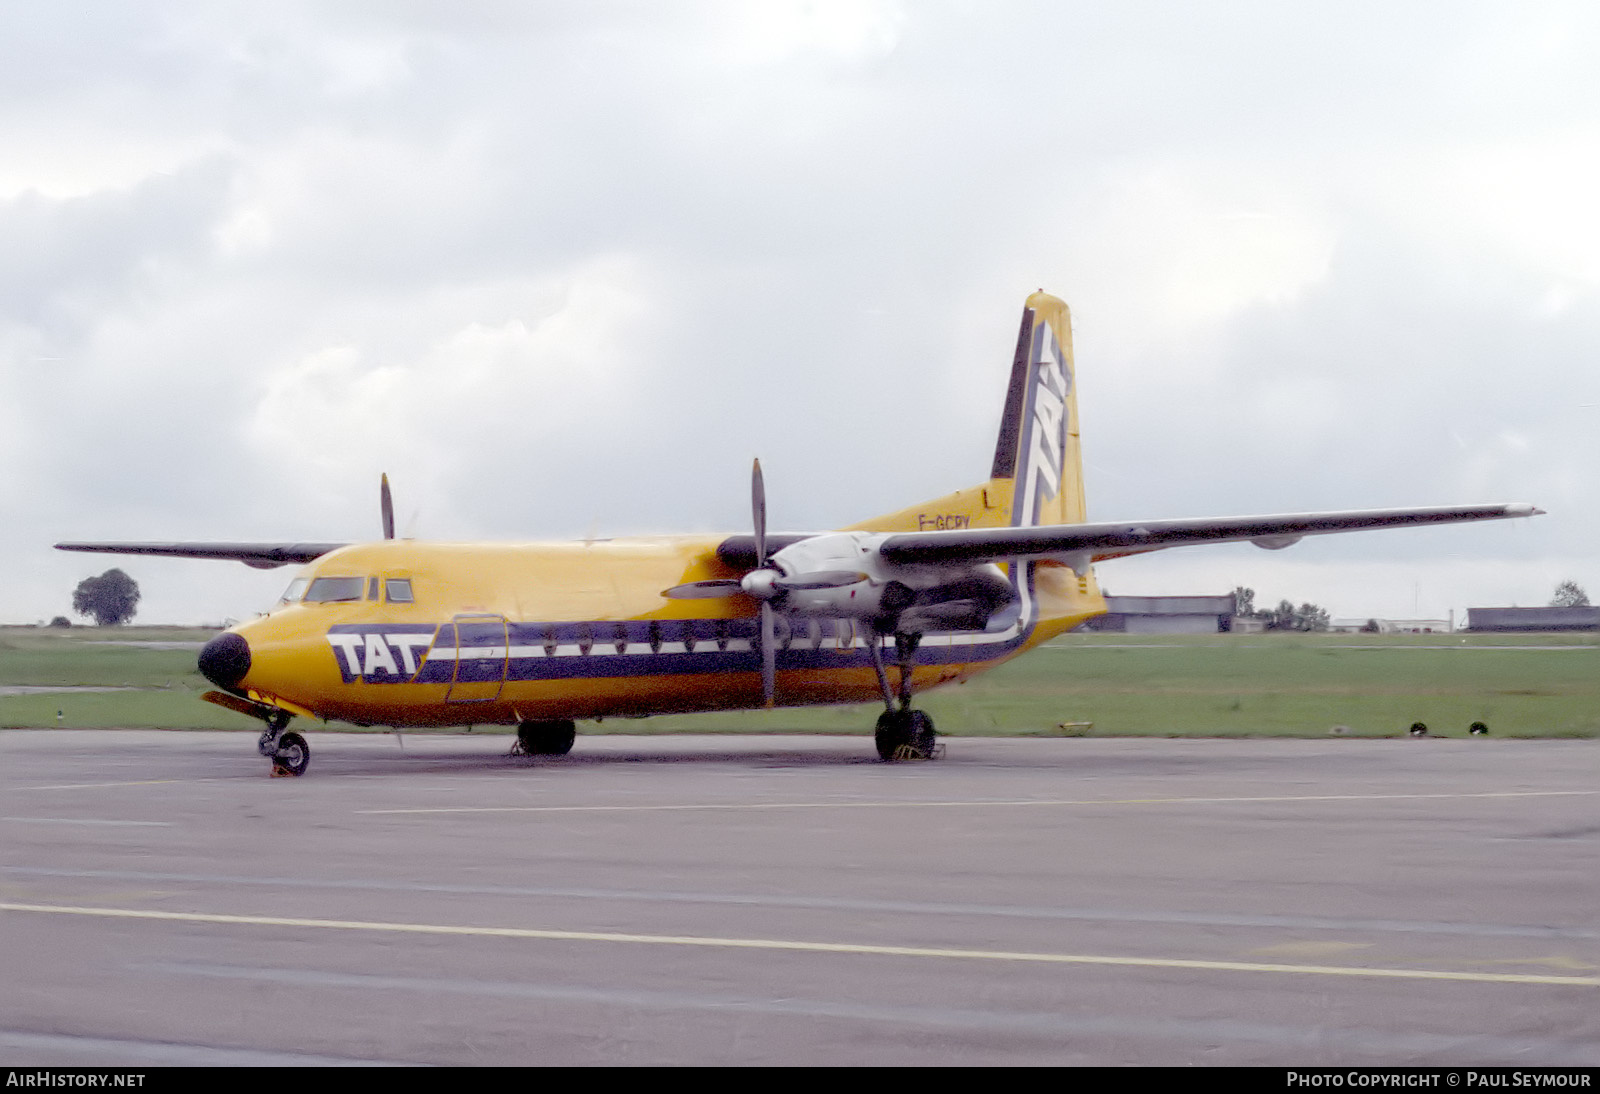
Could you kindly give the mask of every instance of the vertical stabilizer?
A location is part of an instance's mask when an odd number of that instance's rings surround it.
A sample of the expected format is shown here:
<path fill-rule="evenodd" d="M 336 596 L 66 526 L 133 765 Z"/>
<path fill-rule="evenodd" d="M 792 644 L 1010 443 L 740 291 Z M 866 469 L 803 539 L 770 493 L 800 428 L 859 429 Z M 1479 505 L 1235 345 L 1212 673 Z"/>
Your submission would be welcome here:
<path fill-rule="evenodd" d="M 1023 314 L 991 478 L 1013 481 L 1013 526 L 1027 526 L 1083 522 L 1086 516 L 1082 477 L 1078 411 L 1069 309 L 1062 300 L 1040 291 L 1028 297 Z"/>

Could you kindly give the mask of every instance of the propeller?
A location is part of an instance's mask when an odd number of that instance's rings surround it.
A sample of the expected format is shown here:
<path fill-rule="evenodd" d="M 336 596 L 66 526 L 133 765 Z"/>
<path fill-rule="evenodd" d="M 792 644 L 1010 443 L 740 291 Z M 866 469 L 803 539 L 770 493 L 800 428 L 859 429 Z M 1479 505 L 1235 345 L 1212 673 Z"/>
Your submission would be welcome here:
<path fill-rule="evenodd" d="M 380 505 L 383 539 L 390 540 L 395 539 L 395 527 L 393 503 L 390 485 L 386 472 L 381 476 L 380 495 Z"/>
<path fill-rule="evenodd" d="M 763 706 L 769 709 L 775 705 L 775 615 L 770 596 L 761 598 L 759 610 L 759 635 Z M 746 576 L 746 581 L 762 572 L 772 573 L 766 550 L 766 503 L 763 478 L 759 459 L 754 459 L 752 475 L 752 507 L 756 556 L 762 569 Z"/>
<path fill-rule="evenodd" d="M 757 566 L 740 578 L 709 579 L 681 584 L 663 591 L 663 597 L 675 599 L 715 599 L 743 595 L 758 601 L 759 623 L 758 638 L 761 666 L 763 706 L 769 708 L 775 706 L 776 666 L 776 611 L 774 602 L 793 592 L 811 592 L 852 586 L 869 580 L 869 575 L 853 570 L 821 570 L 787 576 L 768 554 L 766 500 L 762 470 L 758 458 L 752 465 L 752 519 Z"/>
<path fill-rule="evenodd" d="M 766 503 L 763 476 L 758 458 L 752 467 L 752 512 L 757 568 L 737 579 L 713 579 L 684 583 L 662 591 L 664 597 L 675 599 L 713 599 L 746 594 L 759 602 L 759 624 L 758 639 L 761 662 L 763 706 L 769 708 L 775 705 L 775 659 L 776 655 L 775 612 L 772 601 L 790 588 L 822 588 L 830 585 L 810 585 L 815 580 L 828 581 L 842 576 L 842 571 L 806 575 L 797 583 L 789 585 L 780 570 L 774 567 L 767 553 L 766 521 Z M 854 574 L 849 574 L 852 582 L 858 577 Z"/>

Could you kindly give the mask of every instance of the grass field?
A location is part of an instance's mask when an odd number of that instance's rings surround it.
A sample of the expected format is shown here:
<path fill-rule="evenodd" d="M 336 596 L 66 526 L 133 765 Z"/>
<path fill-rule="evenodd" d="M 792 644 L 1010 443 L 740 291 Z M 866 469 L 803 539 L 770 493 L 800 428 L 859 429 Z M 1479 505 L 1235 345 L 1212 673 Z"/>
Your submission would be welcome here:
<path fill-rule="evenodd" d="M 1423 721 L 1434 735 L 1465 736 L 1472 721 L 1484 721 L 1494 736 L 1589 737 L 1600 735 L 1600 635 L 1370 635 L 1148 636 L 1074 633 L 971 682 L 919 698 L 945 735 L 1325 736 L 1338 725 L 1354 736 L 1402 736 L 1412 722 Z M 212 632 L 166 628 L 76 628 L 65 630 L 0 627 L 0 727 L 258 729 L 257 722 L 199 701 L 208 686 L 195 672 L 195 651 L 127 643 L 203 642 Z M 581 726 L 583 732 L 867 732 L 877 714 L 871 705 L 609 721 Z M 125 689 L 9 693 L 16 686 Z M 1061 723 L 1092 723 L 1091 728 L 1060 729 Z"/>

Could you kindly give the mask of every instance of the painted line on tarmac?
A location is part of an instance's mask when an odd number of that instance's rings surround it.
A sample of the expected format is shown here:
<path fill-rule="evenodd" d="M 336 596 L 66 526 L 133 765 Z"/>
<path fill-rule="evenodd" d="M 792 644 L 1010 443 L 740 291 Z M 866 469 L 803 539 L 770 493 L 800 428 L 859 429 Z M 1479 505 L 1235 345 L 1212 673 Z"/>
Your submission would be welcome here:
<path fill-rule="evenodd" d="M 607 902 L 703 904 L 708 905 L 924 915 L 996 917 L 1068 921 L 1169 924 L 1302 930 L 1369 931 L 1564 940 L 1600 938 L 1600 931 L 1578 927 L 1213 912 L 1157 911 L 1125 908 L 1097 908 L 866 899 L 815 894 L 789 894 L 548 886 L 473 885 L 349 877 L 327 878 L 125 870 L 75 869 L 0 864 L 0 874 L 165 885 L 171 884 L 234 885 L 280 889 L 323 889 L 378 892 L 433 893 L 472 896 L 593 900 Z"/>
<path fill-rule="evenodd" d="M 365 1060 L 297 1053 L 280 1046 L 255 1049 L 143 1040 L 118 1039 L 0 1028 L 0 1052 L 35 1058 L 62 1053 L 81 1062 L 77 1066 L 126 1068 L 133 1066 L 283 1067 L 288 1066 L 420 1066 L 409 1062 Z M 82 1063 L 85 1059 L 105 1061 L 101 1063 Z"/>
<path fill-rule="evenodd" d="M 1568 976 L 1346 966 L 1304 965 L 1167 958 L 918 947 L 774 939 L 642 934 L 483 926 L 428 924 L 180 912 L 123 908 L 43 905 L 3 902 L 0 911 L 92 917 L 247 926 L 278 927 L 432 935 L 795 952 L 1064 965 L 1082 965 L 1465 982 L 1590 987 L 1600 987 L 1600 976 Z"/>
<path fill-rule="evenodd" d="M 129 966 L 134 971 L 227 981 L 306 987 L 351 989 L 371 993 L 412 992 L 436 999 L 440 994 L 660 1011 L 706 1012 L 724 1019 L 731 1014 L 883 1023 L 930 1029 L 952 1029 L 966 1035 L 978 1030 L 1014 1037 L 1024 1033 L 1049 1037 L 1129 1037 L 1148 1042 L 1183 1042 L 1237 1049 L 1241 1041 L 1350 1055 L 1459 1057 L 1464 1041 L 1461 1034 L 1377 1028 L 1335 1028 L 1320 1023 L 1315 1014 L 1300 1014 L 1304 1025 L 1256 1022 L 1240 1018 L 1171 1018 L 1139 1009 L 1134 1013 L 1009 1010 L 1002 1002 L 986 999 L 987 1007 L 961 1007 L 930 1000 L 916 1003 L 747 993 L 734 994 L 530 981 L 485 980 L 350 972 L 307 968 L 274 968 L 153 961 Z M 1477 1032 L 1470 1039 L 1471 1050 L 1486 1058 L 1537 1059 L 1542 1066 L 1592 1066 L 1597 1056 L 1585 1045 L 1538 1037 Z M 856 1062 L 847 1049 L 834 1051 L 820 1062 L 836 1064 Z M 595 1062 L 609 1062 L 604 1044 L 595 1046 Z M 966 1047 L 959 1041 L 953 1047 L 958 1054 Z"/>
<path fill-rule="evenodd" d="M 1485 799 L 1598 795 L 1600 790 L 1574 790 L 1566 791 L 1530 791 L 1278 796 L 1136 798 L 1120 799 L 1033 799 L 923 800 L 721 803 L 691 803 L 640 805 L 467 806 L 402 808 L 355 810 L 356 815 L 460 814 L 491 813 L 550 813 L 765 810 L 855 808 L 968 808 L 1005 807 L 1230 804 L 1320 802 L 1363 802 L 1392 800 Z"/>
<path fill-rule="evenodd" d="M 65 824 L 111 826 L 173 827 L 175 822 L 164 822 L 112 819 L 77 818 L 33 817 L 1 816 L 0 821 L 20 823 Z"/>
<path fill-rule="evenodd" d="M 220 779 L 198 778 L 196 779 L 169 779 L 124 781 L 78 784 L 65 784 L 18 787 L 13 789 L 20 790 L 44 791 L 94 789 L 133 786 L 164 785 L 179 783 L 193 783 L 209 781 L 225 781 Z"/>

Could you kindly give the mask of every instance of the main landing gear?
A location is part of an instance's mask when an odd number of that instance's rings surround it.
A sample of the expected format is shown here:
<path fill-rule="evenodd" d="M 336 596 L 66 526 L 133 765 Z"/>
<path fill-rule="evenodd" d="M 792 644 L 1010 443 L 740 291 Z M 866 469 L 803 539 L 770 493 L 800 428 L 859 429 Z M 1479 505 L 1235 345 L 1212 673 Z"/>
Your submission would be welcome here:
<path fill-rule="evenodd" d="M 513 746 L 512 754 L 565 756 L 573 747 L 576 733 L 575 723 L 571 721 L 529 721 L 520 723 L 517 730 L 517 744 Z"/>
<path fill-rule="evenodd" d="M 296 777 L 305 773 L 309 763 L 309 747 L 303 736 L 295 732 L 284 732 L 291 716 L 287 712 L 279 711 L 267 718 L 267 727 L 258 740 L 258 751 L 272 761 L 272 777 Z"/>
<path fill-rule="evenodd" d="M 899 760 L 936 759 L 941 750 L 936 744 L 936 733 L 932 719 L 925 712 L 911 709 L 911 668 L 920 636 L 916 634 L 895 633 L 899 686 L 898 696 L 891 690 L 881 650 L 875 636 L 867 643 L 887 709 L 878 719 L 875 730 L 875 745 L 880 758 L 886 762 Z"/>

